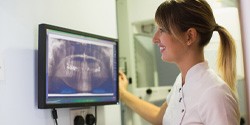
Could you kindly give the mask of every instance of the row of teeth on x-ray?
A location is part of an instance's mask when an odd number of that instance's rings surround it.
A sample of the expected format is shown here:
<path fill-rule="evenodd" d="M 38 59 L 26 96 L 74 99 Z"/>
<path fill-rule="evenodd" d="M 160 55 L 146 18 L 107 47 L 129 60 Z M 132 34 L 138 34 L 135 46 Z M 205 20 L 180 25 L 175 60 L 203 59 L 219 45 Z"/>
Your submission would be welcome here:
<path fill-rule="evenodd" d="M 81 55 L 73 55 L 66 58 L 69 58 L 67 62 L 66 61 L 66 66 L 67 70 L 66 73 L 70 73 L 67 75 L 70 75 L 71 71 L 81 71 L 92 72 L 97 73 L 101 71 L 101 64 L 100 66 L 101 61 L 94 57 L 89 56 L 85 54 Z M 81 59 L 82 62 L 72 61 L 73 60 L 78 58 L 82 58 Z M 90 61 L 93 63 L 85 63 L 85 62 L 89 62 Z M 84 63 L 82 63 L 83 61 Z"/>
<path fill-rule="evenodd" d="M 100 46 L 88 44 L 79 43 L 75 42 L 69 42 L 65 40 L 57 40 L 57 39 L 53 41 L 55 45 L 52 51 L 52 57 L 54 57 L 50 60 L 54 62 L 58 62 L 58 64 L 54 63 L 53 70 L 55 70 L 55 76 L 63 80 L 67 85 L 80 91 L 89 91 L 91 90 L 93 86 L 97 86 L 102 84 L 108 77 L 111 73 L 110 64 L 111 49 L 107 47 Z"/>

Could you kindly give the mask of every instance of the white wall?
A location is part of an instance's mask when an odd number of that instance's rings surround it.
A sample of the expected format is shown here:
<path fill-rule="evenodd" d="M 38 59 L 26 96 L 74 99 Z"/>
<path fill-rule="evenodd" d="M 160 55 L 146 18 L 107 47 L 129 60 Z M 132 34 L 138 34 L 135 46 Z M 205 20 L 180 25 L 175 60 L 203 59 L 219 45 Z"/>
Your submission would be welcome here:
<path fill-rule="evenodd" d="M 115 0 L 38 0 L 0 0 L 0 62 L 3 62 L 4 66 L 4 79 L 0 79 L 0 125 L 50 125 L 54 124 L 49 109 L 43 110 L 37 108 L 37 75 L 37 63 L 38 33 L 38 24 L 45 23 L 96 34 L 118 39 L 117 33 L 116 10 Z M 70 125 L 69 109 L 58 109 L 58 121 L 59 125 Z M 110 115 L 121 111 L 111 108 Z M 119 114 L 117 114 L 117 119 L 120 119 Z M 102 111 L 106 109 L 102 107 Z M 116 123 L 108 123 L 112 125 Z"/>
<path fill-rule="evenodd" d="M 157 8 L 164 0 L 127 0 L 128 2 L 129 9 L 128 10 L 130 22 L 134 23 L 135 22 L 141 21 L 154 19 L 155 13 L 155 12 Z"/>
<path fill-rule="evenodd" d="M 242 33 L 243 47 L 244 56 L 245 70 L 246 83 L 247 87 L 246 88 L 247 92 L 248 114 L 248 122 L 250 119 L 250 113 L 249 115 L 250 109 L 250 56 L 250 38 L 249 34 L 250 30 L 250 23 L 249 25 L 250 19 L 250 13 L 249 15 L 250 7 L 249 9 L 250 1 L 248 0 L 240 0 L 240 8 L 241 24 Z"/>

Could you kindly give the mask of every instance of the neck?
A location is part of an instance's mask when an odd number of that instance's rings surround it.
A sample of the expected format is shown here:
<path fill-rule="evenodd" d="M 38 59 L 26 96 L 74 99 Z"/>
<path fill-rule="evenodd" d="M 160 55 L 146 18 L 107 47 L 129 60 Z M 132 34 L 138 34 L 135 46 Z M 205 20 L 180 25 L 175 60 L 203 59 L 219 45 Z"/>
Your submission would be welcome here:
<path fill-rule="evenodd" d="M 204 60 L 204 56 L 203 52 L 199 52 L 199 54 L 197 54 L 198 52 L 193 53 L 195 54 L 189 54 L 185 55 L 185 58 L 177 63 L 177 65 L 181 73 L 182 77 L 182 85 L 186 84 L 185 83 L 185 81 L 186 75 L 189 69 L 195 65 L 199 63 L 204 62 L 205 58 Z"/>

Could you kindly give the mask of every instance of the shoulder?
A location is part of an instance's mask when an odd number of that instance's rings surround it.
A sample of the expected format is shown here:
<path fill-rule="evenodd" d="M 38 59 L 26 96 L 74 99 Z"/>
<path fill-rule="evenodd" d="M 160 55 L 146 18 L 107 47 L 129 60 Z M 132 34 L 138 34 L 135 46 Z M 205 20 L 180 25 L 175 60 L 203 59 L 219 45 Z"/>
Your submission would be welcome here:
<path fill-rule="evenodd" d="M 230 100 L 235 101 L 235 105 L 236 104 L 238 103 L 236 97 L 232 91 L 230 89 L 225 83 L 222 83 L 220 84 L 213 85 L 208 87 L 210 88 L 205 89 L 204 93 L 202 93 L 200 100 L 201 103 L 207 102 L 211 103 L 210 104 L 211 107 L 211 104 L 216 103 L 214 104 L 218 103 L 223 104 L 221 103 L 226 103 Z M 213 84 L 212 82 L 211 84 Z"/>
<path fill-rule="evenodd" d="M 239 115 L 239 110 L 238 101 L 235 95 L 225 83 L 221 83 L 223 84 L 219 84 L 209 87 L 211 88 L 206 89 L 199 100 L 198 107 L 199 113 L 202 121 L 203 121 L 209 125 L 211 124 L 222 125 L 228 123 L 228 125 L 232 124 L 233 125 L 237 125 L 239 121 L 240 113 Z"/>
<path fill-rule="evenodd" d="M 210 102 L 210 104 L 214 103 L 218 103 L 222 104 L 222 102 L 225 103 L 230 100 L 234 100 L 236 105 L 238 103 L 237 99 L 235 95 L 231 90 L 230 88 L 224 80 L 212 70 L 210 69 L 211 70 L 207 70 L 206 74 L 205 72 L 202 78 L 201 76 L 202 82 L 199 84 L 203 87 L 200 88 L 203 88 L 203 92 L 201 94 L 200 102 Z"/>

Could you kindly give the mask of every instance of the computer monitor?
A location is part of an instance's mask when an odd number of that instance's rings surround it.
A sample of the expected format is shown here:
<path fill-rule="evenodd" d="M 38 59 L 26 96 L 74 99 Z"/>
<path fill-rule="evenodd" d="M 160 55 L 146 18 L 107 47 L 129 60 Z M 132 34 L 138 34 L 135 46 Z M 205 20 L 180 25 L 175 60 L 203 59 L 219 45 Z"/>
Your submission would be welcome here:
<path fill-rule="evenodd" d="M 42 109 L 51 108 L 77 107 L 92 106 L 111 104 L 115 104 L 118 103 L 119 98 L 118 87 L 118 40 L 116 39 L 74 30 L 46 24 L 39 24 L 38 69 L 38 108 Z"/>

